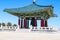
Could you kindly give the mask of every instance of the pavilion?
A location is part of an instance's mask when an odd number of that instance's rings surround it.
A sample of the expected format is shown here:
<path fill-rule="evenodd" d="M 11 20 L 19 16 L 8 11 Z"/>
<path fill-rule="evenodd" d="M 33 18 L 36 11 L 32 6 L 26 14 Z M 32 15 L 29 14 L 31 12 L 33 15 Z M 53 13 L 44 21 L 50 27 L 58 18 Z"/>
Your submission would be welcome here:
<path fill-rule="evenodd" d="M 48 25 L 47 20 L 51 17 L 55 17 L 55 15 L 53 13 L 53 8 L 55 8 L 51 5 L 45 6 L 41 5 L 37 5 L 35 1 L 36 0 L 34 0 L 32 4 L 19 8 L 4 9 L 3 11 L 5 12 L 9 12 L 8 13 L 18 17 L 18 24 L 20 28 L 29 28 L 29 19 L 30 21 L 31 19 L 31 24 L 30 25 L 32 25 L 32 27 L 37 27 L 37 20 L 41 20 L 41 27 L 48 27 Z"/>

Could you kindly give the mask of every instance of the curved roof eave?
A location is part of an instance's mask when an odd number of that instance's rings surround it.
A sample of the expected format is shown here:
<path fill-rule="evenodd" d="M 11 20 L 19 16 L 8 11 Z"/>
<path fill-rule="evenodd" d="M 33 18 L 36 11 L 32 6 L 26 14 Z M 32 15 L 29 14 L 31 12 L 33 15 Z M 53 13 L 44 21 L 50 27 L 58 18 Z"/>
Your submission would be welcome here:
<path fill-rule="evenodd" d="M 54 7 L 50 5 L 48 6 L 43 6 L 35 4 L 30 4 L 30 5 L 18 8 L 5 9 L 2 11 L 7 12 L 13 15 L 18 16 L 18 17 L 27 15 L 27 14 L 31 16 L 31 15 L 35 16 L 33 15 L 36 11 L 39 15 L 41 14 L 37 12 L 47 11 L 47 9 L 52 8 Z M 51 17 L 52 15 L 48 13 Z M 33 14 L 32 15 L 32 13 L 33 13 Z M 52 12 L 52 14 L 53 14 L 53 13 Z M 37 16 L 38 16 L 38 15 L 37 14 Z"/>
<path fill-rule="evenodd" d="M 19 8 L 14 8 L 8 9 L 4 9 L 6 13 L 6 11 L 17 12 L 21 12 L 19 13 L 25 12 L 29 12 L 39 10 L 51 7 L 49 6 L 40 6 L 36 4 L 30 4 L 30 5 Z"/>

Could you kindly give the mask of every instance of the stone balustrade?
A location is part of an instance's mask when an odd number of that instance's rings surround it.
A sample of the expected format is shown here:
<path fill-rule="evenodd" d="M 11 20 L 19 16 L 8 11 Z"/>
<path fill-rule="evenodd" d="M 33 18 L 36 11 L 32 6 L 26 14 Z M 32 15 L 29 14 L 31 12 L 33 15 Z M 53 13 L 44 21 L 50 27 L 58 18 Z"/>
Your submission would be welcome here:
<path fill-rule="evenodd" d="M 16 30 L 17 28 L 17 26 L 2 26 L 1 24 L 0 29 L 1 30 Z"/>

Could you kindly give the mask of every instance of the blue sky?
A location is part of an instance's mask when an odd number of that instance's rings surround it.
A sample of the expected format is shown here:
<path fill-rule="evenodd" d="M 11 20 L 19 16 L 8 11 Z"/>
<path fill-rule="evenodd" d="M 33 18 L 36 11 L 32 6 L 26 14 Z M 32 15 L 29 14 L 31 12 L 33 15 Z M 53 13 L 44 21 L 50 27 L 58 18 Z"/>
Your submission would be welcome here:
<path fill-rule="evenodd" d="M 2 11 L 6 8 L 15 8 L 22 7 L 27 5 L 32 4 L 32 0 L 0 0 L 0 23 L 5 22 L 3 23 L 11 22 L 13 24 L 17 24 L 18 20 L 18 17 L 12 15 Z M 60 30 L 60 0 L 36 0 L 36 4 L 41 5 L 53 5 L 54 7 L 53 11 L 55 15 L 56 14 L 59 16 L 57 17 L 53 17 L 49 19 L 48 20 L 48 25 L 49 27 L 53 26 L 57 26 Z M 38 27 L 40 25 L 40 21 L 38 21 Z"/>

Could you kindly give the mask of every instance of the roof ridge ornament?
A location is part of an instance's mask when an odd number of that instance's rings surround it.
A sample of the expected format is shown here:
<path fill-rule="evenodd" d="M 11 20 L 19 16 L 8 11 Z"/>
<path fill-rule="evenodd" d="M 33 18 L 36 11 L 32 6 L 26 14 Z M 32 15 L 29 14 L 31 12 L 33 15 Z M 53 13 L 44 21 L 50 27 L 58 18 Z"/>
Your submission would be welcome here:
<path fill-rule="evenodd" d="M 36 2 L 36 0 L 33 0 L 33 4 L 37 3 Z"/>

